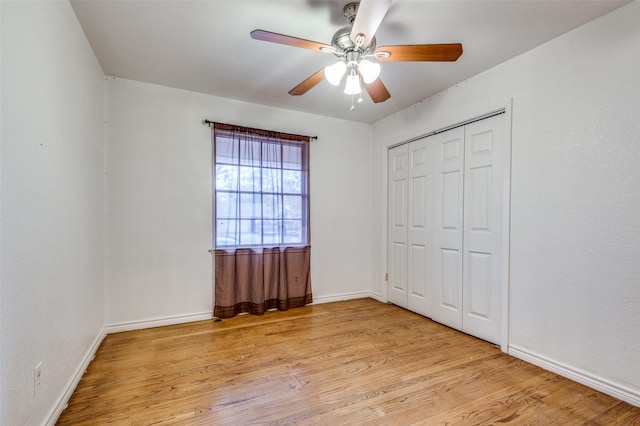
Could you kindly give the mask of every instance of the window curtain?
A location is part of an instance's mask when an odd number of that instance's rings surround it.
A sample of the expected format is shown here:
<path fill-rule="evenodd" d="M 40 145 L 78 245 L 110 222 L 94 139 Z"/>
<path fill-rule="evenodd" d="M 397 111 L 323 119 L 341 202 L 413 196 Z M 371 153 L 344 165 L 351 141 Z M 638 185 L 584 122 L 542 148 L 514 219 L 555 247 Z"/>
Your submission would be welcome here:
<path fill-rule="evenodd" d="M 310 271 L 308 168 L 309 162 L 309 137 L 286 134 L 213 122 L 214 177 L 215 193 L 215 266 L 214 317 L 229 318 L 241 313 L 262 315 L 269 309 L 285 310 L 306 305 L 312 302 Z"/>

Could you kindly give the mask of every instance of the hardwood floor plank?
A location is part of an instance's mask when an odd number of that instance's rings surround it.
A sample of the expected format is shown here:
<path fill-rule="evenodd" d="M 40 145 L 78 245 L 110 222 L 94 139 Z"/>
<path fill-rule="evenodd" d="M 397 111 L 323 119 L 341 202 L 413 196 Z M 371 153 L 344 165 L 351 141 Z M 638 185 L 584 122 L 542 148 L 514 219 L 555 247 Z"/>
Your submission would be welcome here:
<path fill-rule="evenodd" d="M 476 425 L 480 424 L 559 425 L 589 424 L 594 425 L 640 425 L 640 409 L 505 354 L 493 345 L 458 332 L 400 308 L 367 298 L 268 313 L 263 316 L 240 316 L 220 322 L 208 321 L 113 334 L 106 337 L 57 424 L 62 425 L 244 425 L 252 424 L 341 425 L 353 424 L 408 425 L 421 424 Z"/>

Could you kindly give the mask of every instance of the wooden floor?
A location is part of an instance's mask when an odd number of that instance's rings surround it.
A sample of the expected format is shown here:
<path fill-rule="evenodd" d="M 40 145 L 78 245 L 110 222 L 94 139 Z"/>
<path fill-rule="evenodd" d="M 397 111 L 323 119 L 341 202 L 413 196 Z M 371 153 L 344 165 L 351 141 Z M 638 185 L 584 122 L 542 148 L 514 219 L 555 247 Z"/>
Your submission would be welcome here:
<path fill-rule="evenodd" d="M 390 425 L 492 425 L 640 425 L 640 409 L 507 355 L 490 344 L 455 331 L 397 307 L 366 298 L 269 313 L 261 317 L 242 316 L 220 322 L 206 321 L 108 335 L 58 421 L 58 425 L 213 425 L 286 424 L 323 425 L 371 424 Z"/>

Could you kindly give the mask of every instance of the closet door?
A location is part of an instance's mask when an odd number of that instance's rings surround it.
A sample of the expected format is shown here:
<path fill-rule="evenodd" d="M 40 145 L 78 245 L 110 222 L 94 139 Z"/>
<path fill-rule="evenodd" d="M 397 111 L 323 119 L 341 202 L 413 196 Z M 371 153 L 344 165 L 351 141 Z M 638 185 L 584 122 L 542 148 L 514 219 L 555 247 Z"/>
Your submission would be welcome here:
<path fill-rule="evenodd" d="M 433 194 L 433 280 L 431 286 L 432 298 L 431 319 L 457 329 L 462 330 L 462 310 L 463 294 L 462 290 L 463 268 L 463 196 L 464 174 L 464 128 L 460 127 L 432 136 L 434 149 L 433 162 L 434 187 Z"/>
<path fill-rule="evenodd" d="M 406 309 L 408 303 L 407 290 L 407 240 L 408 234 L 407 230 L 408 184 L 408 145 L 402 145 L 389 150 L 388 155 L 388 261 L 388 301 Z"/>
<path fill-rule="evenodd" d="M 428 289 L 431 282 L 431 254 L 432 250 L 431 237 L 431 220 L 432 174 L 432 144 L 428 144 L 428 139 L 424 138 L 410 143 L 408 147 L 409 160 L 408 179 L 408 206 L 407 253 L 408 261 L 407 268 L 408 309 L 425 316 L 430 316 L 430 295 Z"/>
<path fill-rule="evenodd" d="M 503 250 L 502 243 L 504 221 L 503 208 L 508 196 L 505 192 L 507 178 L 506 173 L 506 141 L 503 115 L 465 125 L 464 243 L 463 294 L 463 331 L 493 343 L 501 343 L 501 303 Z"/>

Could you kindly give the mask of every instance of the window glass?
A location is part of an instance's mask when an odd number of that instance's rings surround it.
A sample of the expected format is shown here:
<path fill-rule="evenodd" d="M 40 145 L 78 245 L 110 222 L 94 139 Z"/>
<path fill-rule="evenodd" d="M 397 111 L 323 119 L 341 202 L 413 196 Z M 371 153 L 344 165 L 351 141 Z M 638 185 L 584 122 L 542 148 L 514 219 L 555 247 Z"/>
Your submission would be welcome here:
<path fill-rule="evenodd" d="M 249 167 L 241 166 L 239 169 L 240 178 L 239 181 L 239 185 L 240 191 L 249 192 L 260 192 L 261 171 L 260 167 Z"/>
<path fill-rule="evenodd" d="M 302 172 L 294 170 L 283 170 L 282 174 L 283 176 L 283 192 L 293 194 L 300 194 L 302 187 Z"/>
<path fill-rule="evenodd" d="M 220 191 L 216 193 L 216 218 L 236 218 L 238 213 L 237 208 L 238 194 L 236 193 Z"/>
<path fill-rule="evenodd" d="M 225 190 L 238 191 L 238 167 L 230 165 L 221 164 L 216 167 L 216 190 Z"/>
<path fill-rule="evenodd" d="M 268 168 L 263 168 L 262 171 L 262 191 L 265 192 L 277 193 L 281 192 L 282 174 L 282 170 L 278 169 Z"/>

